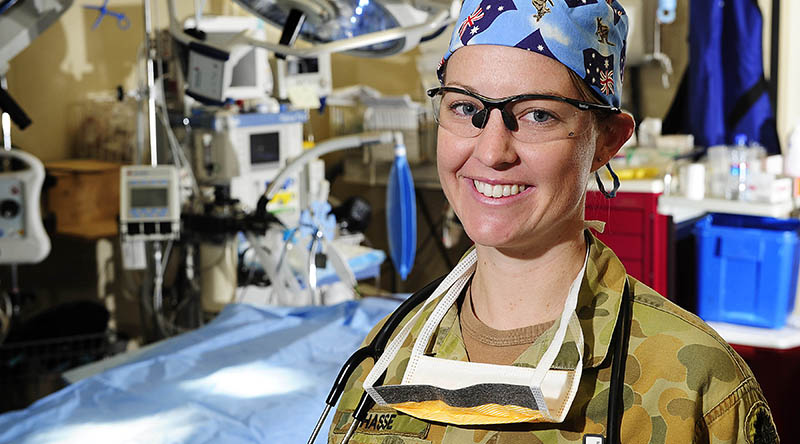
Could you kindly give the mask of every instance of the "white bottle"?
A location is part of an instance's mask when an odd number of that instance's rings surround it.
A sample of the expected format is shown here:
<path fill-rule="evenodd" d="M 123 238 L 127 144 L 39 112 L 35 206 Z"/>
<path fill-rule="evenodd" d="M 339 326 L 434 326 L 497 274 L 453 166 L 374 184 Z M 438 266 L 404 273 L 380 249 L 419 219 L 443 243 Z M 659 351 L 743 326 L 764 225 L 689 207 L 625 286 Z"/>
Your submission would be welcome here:
<path fill-rule="evenodd" d="M 766 156 L 766 149 L 757 142 L 753 141 L 749 145 L 745 151 L 746 159 L 746 172 L 744 192 L 739 194 L 739 200 L 752 201 L 757 201 L 757 188 L 761 187 L 765 184 L 771 184 L 774 176 L 766 173 L 764 167 Z"/>
<path fill-rule="evenodd" d="M 711 197 L 720 198 L 725 198 L 727 186 L 728 177 L 730 173 L 730 164 L 728 151 L 728 147 L 724 145 L 716 145 L 708 148 L 707 153 L 708 175 L 707 173 L 708 183 L 708 189 Z"/>

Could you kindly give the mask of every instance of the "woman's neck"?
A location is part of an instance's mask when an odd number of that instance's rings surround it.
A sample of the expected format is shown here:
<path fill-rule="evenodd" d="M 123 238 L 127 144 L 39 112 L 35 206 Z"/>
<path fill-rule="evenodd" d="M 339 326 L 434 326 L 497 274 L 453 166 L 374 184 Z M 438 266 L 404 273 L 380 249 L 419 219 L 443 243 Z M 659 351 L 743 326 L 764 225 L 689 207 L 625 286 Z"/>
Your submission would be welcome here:
<path fill-rule="evenodd" d="M 583 265 L 586 252 L 586 242 L 582 231 L 578 231 L 574 236 L 570 235 L 542 249 L 540 254 L 524 255 L 514 255 L 492 247 L 476 246 L 478 257 L 475 274 L 471 284 L 473 309 L 478 319 L 488 326 L 500 330 L 507 330 L 537 324 L 554 320 L 561 314 L 569 289 Z"/>

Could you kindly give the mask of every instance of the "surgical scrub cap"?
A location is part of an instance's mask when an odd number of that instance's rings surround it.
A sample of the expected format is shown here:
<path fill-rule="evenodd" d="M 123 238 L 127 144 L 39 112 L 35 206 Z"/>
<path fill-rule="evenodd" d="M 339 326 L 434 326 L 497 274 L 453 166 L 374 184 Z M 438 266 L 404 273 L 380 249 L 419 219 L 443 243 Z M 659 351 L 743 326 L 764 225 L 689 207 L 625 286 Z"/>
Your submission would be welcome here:
<path fill-rule="evenodd" d="M 447 51 L 438 67 L 437 74 L 443 82 L 445 63 L 456 50 L 465 45 L 487 44 L 522 48 L 553 58 L 578 74 L 606 104 L 620 107 L 622 77 L 625 60 L 628 18 L 617 0 L 465 0 Z"/>

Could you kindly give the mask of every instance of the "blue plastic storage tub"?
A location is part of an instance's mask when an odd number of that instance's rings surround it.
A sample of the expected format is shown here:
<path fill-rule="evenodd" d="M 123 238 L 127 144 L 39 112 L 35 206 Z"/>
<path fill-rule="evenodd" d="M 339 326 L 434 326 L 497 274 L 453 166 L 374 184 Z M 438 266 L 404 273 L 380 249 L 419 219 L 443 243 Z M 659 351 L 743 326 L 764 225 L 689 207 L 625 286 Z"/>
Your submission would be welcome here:
<path fill-rule="evenodd" d="M 697 254 L 698 314 L 703 320 L 726 322 L 768 328 L 782 328 L 795 302 L 799 253 L 798 232 L 800 221 L 760 217 L 720 214 L 711 214 L 698 221 L 695 227 Z"/>

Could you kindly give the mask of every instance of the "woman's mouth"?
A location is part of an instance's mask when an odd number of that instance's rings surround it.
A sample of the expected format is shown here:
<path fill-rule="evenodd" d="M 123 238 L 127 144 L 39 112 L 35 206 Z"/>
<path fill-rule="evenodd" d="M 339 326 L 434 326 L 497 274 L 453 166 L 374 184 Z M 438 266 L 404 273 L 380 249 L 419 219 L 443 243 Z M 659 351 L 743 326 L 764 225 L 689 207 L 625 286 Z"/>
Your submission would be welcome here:
<path fill-rule="evenodd" d="M 527 185 L 519 184 L 490 184 L 474 179 L 472 180 L 477 191 L 487 197 L 494 198 L 498 198 L 516 195 L 524 191 L 527 187 Z"/>

